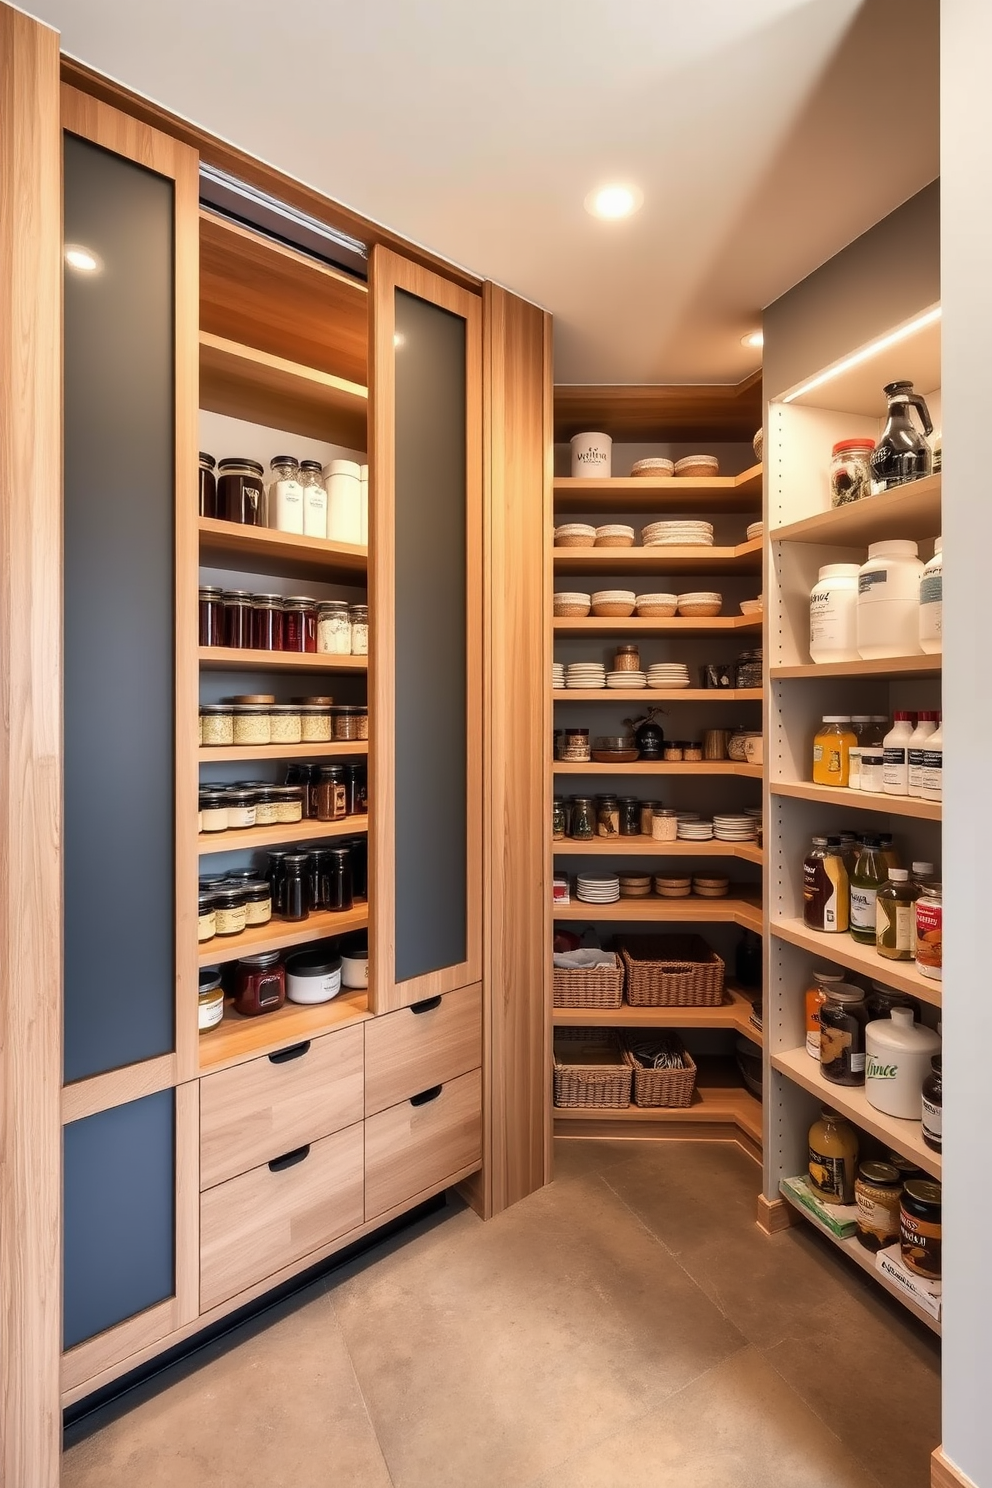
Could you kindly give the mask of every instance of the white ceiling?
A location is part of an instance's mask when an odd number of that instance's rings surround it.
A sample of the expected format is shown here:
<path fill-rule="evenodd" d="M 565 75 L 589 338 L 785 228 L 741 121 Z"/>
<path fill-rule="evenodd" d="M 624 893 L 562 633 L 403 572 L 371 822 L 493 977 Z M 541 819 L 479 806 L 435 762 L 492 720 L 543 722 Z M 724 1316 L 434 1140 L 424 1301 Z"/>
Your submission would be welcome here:
<path fill-rule="evenodd" d="M 555 314 L 557 382 L 735 382 L 752 370 L 758 357 L 739 343 L 768 303 L 938 174 L 937 0 L 417 0 L 174 0 L 156 5 L 123 0 L 27 0 L 36 14 L 62 31 L 63 50 L 394 230 L 546 306 Z M 633 180 L 646 195 L 643 210 L 624 222 L 596 221 L 582 209 L 589 189 L 614 180 Z"/>

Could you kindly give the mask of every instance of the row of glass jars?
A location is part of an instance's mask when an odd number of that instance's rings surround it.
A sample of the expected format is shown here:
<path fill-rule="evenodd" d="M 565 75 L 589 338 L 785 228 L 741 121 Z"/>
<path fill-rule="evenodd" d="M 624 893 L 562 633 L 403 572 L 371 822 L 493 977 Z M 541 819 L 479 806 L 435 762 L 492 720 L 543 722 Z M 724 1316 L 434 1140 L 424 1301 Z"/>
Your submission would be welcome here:
<path fill-rule="evenodd" d="M 368 813 L 367 768 L 365 764 L 320 764 L 290 767 L 285 785 L 249 781 L 226 785 L 202 784 L 199 791 L 199 832 L 208 833 L 298 822 L 304 819 L 334 821 Z"/>
<path fill-rule="evenodd" d="M 368 512 L 368 466 L 350 460 L 332 459 L 325 472 L 319 460 L 297 460 L 293 455 L 276 455 L 270 462 L 270 480 L 266 486 L 262 463 L 246 457 L 228 457 L 218 463 L 207 452 L 199 452 L 199 512 L 202 517 L 215 518 L 243 525 L 267 527 L 289 533 L 354 544 L 367 544 Z"/>
<path fill-rule="evenodd" d="M 214 704 L 201 704 L 199 711 L 199 743 L 204 747 L 343 742 L 368 740 L 368 705 L 333 705 L 321 703 L 276 704 L 274 700 L 259 701 L 260 695 L 255 695 L 252 701 L 239 700 Z"/>
<path fill-rule="evenodd" d="M 552 832 L 554 840 L 589 840 L 597 836 L 604 837 L 626 836 L 631 837 L 656 835 L 655 817 L 671 817 L 674 825 L 676 816 L 674 809 L 666 809 L 660 800 L 645 800 L 631 796 L 600 795 L 592 796 L 553 797 Z"/>
<path fill-rule="evenodd" d="M 367 897 L 367 844 L 364 838 L 328 846 L 271 850 L 264 870 L 250 869 L 229 875 L 200 879 L 198 897 L 198 940 L 202 944 L 216 937 L 241 935 L 246 929 L 266 924 L 274 917 L 291 922 L 305 921 L 312 912 L 345 912 L 353 907 L 355 899 Z"/>
<path fill-rule="evenodd" d="M 316 600 L 307 596 L 283 596 L 276 594 L 255 594 L 245 590 L 226 590 L 217 586 L 201 586 L 199 590 L 199 646 L 204 647 L 222 647 L 317 654 L 368 655 L 368 607 L 364 604 L 349 604 L 342 600 Z"/>

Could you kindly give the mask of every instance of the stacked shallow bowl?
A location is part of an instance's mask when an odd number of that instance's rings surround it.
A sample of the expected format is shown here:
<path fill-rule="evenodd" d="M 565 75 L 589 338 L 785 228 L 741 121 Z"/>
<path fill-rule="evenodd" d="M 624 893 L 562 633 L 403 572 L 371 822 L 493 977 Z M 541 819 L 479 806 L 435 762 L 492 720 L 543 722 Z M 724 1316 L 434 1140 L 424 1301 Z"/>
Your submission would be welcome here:
<path fill-rule="evenodd" d="M 713 835 L 719 840 L 729 842 L 747 842 L 756 840 L 757 826 L 755 817 L 747 813 L 723 813 L 714 815 L 713 824 Z"/>
<path fill-rule="evenodd" d="M 595 528 L 595 547 L 600 548 L 606 547 L 617 548 L 628 548 L 634 545 L 635 535 L 633 527 L 625 524 L 607 524 Z"/>
<path fill-rule="evenodd" d="M 652 890 L 652 880 L 650 875 L 621 874 L 619 878 L 620 898 L 643 898 L 650 897 Z"/>
<path fill-rule="evenodd" d="M 662 457 L 653 457 L 640 460 L 631 465 L 631 477 L 652 478 L 671 478 L 674 474 L 675 466 L 673 460 Z"/>
<path fill-rule="evenodd" d="M 654 689 L 663 690 L 688 688 L 690 683 L 687 665 L 680 663 L 657 663 L 650 667 L 647 676 L 647 685 Z"/>
<path fill-rule="evenodd" d="M 746 530 L 746 535 L 748 542 L 764 536 L 764 521 L 760 519 L 749 524 Z"/>
<path fill-rule="evenodd" d="M 610 904 L 618 901 L 620 897 L 620 889 L 619 876 L 615 875 L 579 875 L 577 883 L 577 898 L 583 902 L 593 904 Z"/>
<path fill-rule="evenodd" d="M 710 591 L 693 591 L 678 596 L 678 612 L 680 616 L 694 618 L 718 616 L 722 608 L 723 599 L 721 594 Z"/>
<path fill-rule="evenodd" d="M 606 684 L 606 677 L 605 668 L 601 663 L 591 662 L 578 662 L 567 665 L 565 675 L 565 687 L 571 689 L 603 689 Z"/>
<path fill-rule="evenodd" d="M 714 532 L 713 524 L 706 521 L 685 518 L 660 520 L 646 525 L 642 528 L 642 542 L 645 547 L 664 546 L 713 546 Z"/>
<path fill-rule="evenodd" d="M 556 527 L 554 534 L 554 547 L 565 548 L 578 547 L 585 548 L 594 546 L 596 541 L 596 529 L 593 525 L 584 523 L 567 523 Z"/>
<path fill-rule="evenodd" d="M 624 689 L 639 690 L 647 687 L 647 675 L 642 671 L 612 671 L 606 674 L 606 689 Z"/>

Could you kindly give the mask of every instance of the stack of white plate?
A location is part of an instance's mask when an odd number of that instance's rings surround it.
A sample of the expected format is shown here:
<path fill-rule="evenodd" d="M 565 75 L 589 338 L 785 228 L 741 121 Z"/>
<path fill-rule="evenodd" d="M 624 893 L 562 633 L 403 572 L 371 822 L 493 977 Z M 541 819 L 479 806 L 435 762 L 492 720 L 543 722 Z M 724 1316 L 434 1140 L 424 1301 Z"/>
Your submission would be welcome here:
<path fill-rule="evenodd" d="M 620 897 L 620 888 L 618 874 L 603 876 L 579 875 L 577 885 L 577 898 L 581 901 L 594 904 L 606 904 L 618 901 Z"/>
<path fill-rule="evenodd" d="M 604 665 L 597 663 L 574 663 L 567 666 L 565 684 L 567 688 L 576 689 L 603 689 L 605 685 L 606 674 Z"/>
<path fill-rule="evenodd" d="M 678 819 L 678 839 L 688 841 L 701 841 L 713 839 L 714 834 L 714 825 L 712 821 L 701 819 L 692 820 Z"/>
<path fill-rule="evenodd" d="M 718 840 L 730 842 L 737 841 L 753 841 L 756 835 L 756 826 L 754 818 L 745 813 L 714 814 L 713 829 L 714 835 Z"/>
<path fill-rule="evenodd" d="M 746 536 L 749 541 L 762 537 L 764 532 L 764 524 L 763 520 L 758 520 L 748 525 L 746 532 Z"/>
<path fill-rule="evenodd" d="M 705 521 L 685 518 L 662 520 L 647 525 L 642 528 L 642 542 L 644 546 L 713 546 L 714 534 L 713 524 Z"/>
<path fill-rule="evenodd" d="M 679 663 L 657 663 L 650 667 L 647 676 L 647 685 L 652 688 L 661 690 L 686 688 L 690 686 L 690 680 L 687 665 Z"/>
<path fill-rule="evenodd" d="M 553 689 L 560 690 L 565 687 L 565 669 L 563 663 L 553 662 Z"/>
<path fill-rule="evenodd" d="M 612 671 L 606 674 L 606 688 L 623 689 L 639 689 L 647 687 L 647 675 L 641 671 L 627 671 Z"/>

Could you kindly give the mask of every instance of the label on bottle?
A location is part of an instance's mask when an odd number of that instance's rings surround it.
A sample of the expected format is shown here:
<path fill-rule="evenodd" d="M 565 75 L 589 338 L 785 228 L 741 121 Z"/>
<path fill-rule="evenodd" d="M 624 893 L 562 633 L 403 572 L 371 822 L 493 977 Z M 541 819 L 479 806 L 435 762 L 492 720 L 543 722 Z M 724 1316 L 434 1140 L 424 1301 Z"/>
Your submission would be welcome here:
<path fill-rule="evenodd" d="M 906 748 L 897 746 L 883 747 L 883 788 L 893 793 L 905 793 L 908 786 L 908 761 Z"/>
<path fill-rule="evenodd" d="M 925 572 L 920 581 L 920 606 L 942 606 L 942 571 Z M 940 632 L 940 616 L 939 611 L 936 617 L 936 632 Z M 932 625 L 934 617 L 929 617 Z"/>
<path fill-rule="evenodd" d="M 942 748 L 930 749 L 925 748 L 923 752 L 923 762 L 921 772 L 921 793 L 924 799 L 938 801 L 942 799 Z"/>
<path fill-rule="evenodd" d="M 925 898 L 917 901 L 915 923 L 916 936 L 915 951 L 917 969 L 924 975 L 939 980 L 942 973 L 942 905 L 938 900 Z"/>
<path fill-rule="evenodd" d="M 852 930 L 856 929 L 874 931 L 876 924 L 876 908 L 877 888 L 856 886 L 852 883 L 850 891 L 850 925 Z"/>
<path fill-rule="evenodd" d="M 849 752 L 849 765 L 848 786 L 852 789 L 861 789 L 861 764 L 862 752 L 860 746 L 853 746 Z"/>
<path fill-rule="evenodd" d="M 923 761 L 925 752 L 922 746 L 908 749 L 908 786 L 910 795 L 919 796 L 921 792 Z"/>
<path fill-rule="evenodd" d="M 806 1051 L 809 1056 L 819 1061 L 820 1057 L 820 1010 L 825 1000 L 824 994 L 819 987 L 809 988 L 806 994 Z"/>
<path fill-rule="evenodd" d="M 847 1159 L 841 1156 L 830 1156 L 819 1153 L 810 1145 L 808 1149 L 808 1167 L 810 1182 L 819 1195 L 831 1202 L 848 1203 L 851 1197 L 848 1176 Z"/>
<path fill-rule="evenodd" d="M 941 1276 L 941 1249 L 942 1227 L 939 1219 L 924 1219 L 908 1213 L 903 1206 L 900 1216 L 900 1232 L 901 1256 L 906 1268 L 921 1275 L 936 1279 Z"/>
<path fill-rule="evenodd" d="M 881 751 L 871 753 L 863 751 L 861 757 L 860 790 L 868 792 L 881 792 L 883 788 L 883 757 Z"/>
<path fill-rule="evenodd" d="M 901 904 L 883 898 L 876 901 L 876 921 L 878 946 L 880 953 L 892 959 L 911 959 L 914 953 L 915 929 L 915 904 Z"/>
<path fill-rule="evenodd" d="M 900 1231 L 899 1208 L 898 1197 L 889 1203 L 880 1202 L 872 1197 L 862 1189 L 859 1179 L 855 1195 L 858 1208 L 858 1222 L 860 1228 L 871 1233 L 883 1244 L 898 1237 Z"/>
<path fill-rule="evenodd" d="M 864 1073 L 866 1058 L 864 1051 L 859 1053 L 852 1050 L 849 1054 L 849 1068 L 852 1073 Z"/>
<path fill-rule="evenodd" d="M 873 587 L 886 584 L 888 579 L 888 569 L 877 569 L 867 573 L 859 573 L 858 588 L 859 596 L 869 594 Z"/>
<path fill-rule="evenodd" d="M 924 1137 L 939 1151 L 941 1147 L 942 1129 L 942 1106 L 933 1104 L 924 1094 L 922 1100 L 922 1129 Z"/>

